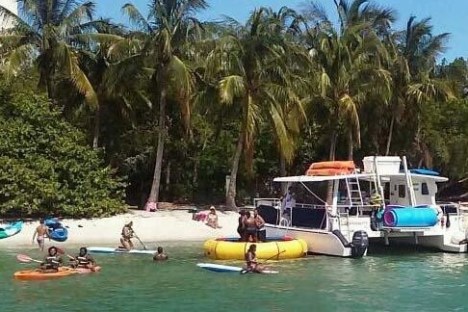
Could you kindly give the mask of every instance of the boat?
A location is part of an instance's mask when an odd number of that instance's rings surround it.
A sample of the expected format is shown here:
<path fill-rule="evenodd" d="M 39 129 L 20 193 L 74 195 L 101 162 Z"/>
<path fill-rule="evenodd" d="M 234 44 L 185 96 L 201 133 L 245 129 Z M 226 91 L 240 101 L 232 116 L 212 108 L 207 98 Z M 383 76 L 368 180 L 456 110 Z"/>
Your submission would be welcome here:
<path fill-rule="evenodd" d="M 49 235 L 52 240 L 59 242 L 63 242 L 67 240 L 68 238 L 68 232 L 67 228 L 63 226 L 61 222 L 56 218 L 50 218 L 45 220 L 45 224 L 49 229 Z"/>
<path fill-rule="evenodd" d="M 329 162 L 310 166 L 304 175 L 296 176 L 276 177 L 274 181 L 282 184 L 283 189 L 302 190 L 301 198 L 295 197 L 293 204 L 286 207 L 286 202 L 276 198 L 254 198 L 254 206 L 266 222 L 266 231 L 268 236 L 279 236 L 286 235 L 306 241 L 309 253 L 343 257 L 361 258 L 367 255 L 369 245 L 382 244 L 389 246 L 404 244 L 414 244 L 429 248 L 447 252 L 461 253 L 467 251 L 463 221 L 462 210 L 458 204 L 441 204 L 436 202 L 437 184 L 448 180 L 432 170 L 409 170 L 405 157 L 383 156 L 368 156 L 363 158 L 363 170 L 353 165 L 352 171 L 349 162 L 339 162 L 335 165 Z M 328 170 L 334 174 L 326 174 L 312 170 Z"/>
<path fill-rule="evenodd" d="M 4 239 L 15 235 L 19 233 L 22 229 L 23 225 L 23 223 L 22 221 L 18 221 L 9 224 L 2 227 L 0 227 L 0 239 Z"/>
<path fill-rule="evenodd" d="M 245 270 L 244 268 L 235 266 L 230 266 L 217 264 L 209 263 L 198 263 L 197 266 L 204 269 L 215 272 L 228 273 L 252 273 L 250 272 Z M 268 270 L 264 270 L 260 273 L 265 274 L 277 274 L 280 272 L 278 271 Z"/>
<path fill-rule="evenodd" d="M 88 247 L 87 250 L 91 253 L 98 253 L 119 254 L 149 254 L 153 255 L 158 251 L 154 250 L 145 250 L 137 249 L 127 250 L 122 248 L 102 247 Z"/>
<path fill-rule="evenodd" d="M 204 242 L 204 255 L 215 260 L 244 260 L 245 255 L 251 244 L 256 244 L 257 248 L 256 253 L 258 259 L 272 259 L 277 260 L 290 259 L 294 259 L 306 256 L 307 252 L 307 245 L 305 241 L 301 239 L 296 239 L 286 236 L 273 238 L 267 238 L 266 242 L 256 242 L 258 243 L 243 242 L 239 241 L 239 238 L 225 238 L 211 239 Z"/>
<path fill-rule="evenodd" d="M 78 272 L 74 269 L 66 267 L 60 267 L 58 271 L 56 272 L 45 273 L 41 270 L 38 269 L 34 270 L 24 270 L 18 271 L 14 273 L 14 278 L 20 280 L 44 280 L 55 279 L 64 277 L 72 275 L 77 273 Z"/>

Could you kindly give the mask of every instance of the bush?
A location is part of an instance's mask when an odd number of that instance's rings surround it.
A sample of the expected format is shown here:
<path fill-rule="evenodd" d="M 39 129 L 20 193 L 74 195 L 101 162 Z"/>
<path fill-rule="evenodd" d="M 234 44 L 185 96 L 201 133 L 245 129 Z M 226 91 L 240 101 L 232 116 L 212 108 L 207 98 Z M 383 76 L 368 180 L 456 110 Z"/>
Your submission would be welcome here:
<path fill-rule="evenodd" d="M 4 215 L 25 216 L 42 216 L 49 215 L 73 217 L 90 217 L 110 215 L 126 211 L 123 199 L 125 186 L 118 179 L 113 179 L 111 170 L 104 167 L 99 154 L 86 145 L 85 135 L 63 120 L 59 111 L 53 108 L 47 99 L 32 92 L 22 91 L 9 92 L 5 87 L 0 86 L 0 213 Z"/>

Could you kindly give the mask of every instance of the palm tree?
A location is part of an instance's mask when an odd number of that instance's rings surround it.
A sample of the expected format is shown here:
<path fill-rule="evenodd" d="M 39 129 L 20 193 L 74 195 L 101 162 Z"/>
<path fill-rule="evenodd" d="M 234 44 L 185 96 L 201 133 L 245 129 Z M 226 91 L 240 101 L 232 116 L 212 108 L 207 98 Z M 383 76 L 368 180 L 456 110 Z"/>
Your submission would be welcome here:
<path fill-rule="evenodd" d="M 192 16 L 195 12 L 207 8 L 206 0 L 152 0 L 149 4 L 149 14 L 146 20 L 133 4 L 128 3 L 122 8 L 137 27 L 139 32 L 145 34 L 147 39 L 142 52 L 148 56 L 147 61 L 154 70 L 151 79 L 154 102 L 159 104 L 158 144 L 156 153 L 155 166 L 151 191 L 146 205 L 146 209 L 156 209 L 158 201 L 165 141 L 167 137 L 166 112 L 168 98 L 180 105 L 181 112 L 187 125 L 190 117 L 190 104 L 193 88 L 193 74 L 183 57 L 183 51 L 187 44 L 199 35 L 202 28 L 200 22 Z"/>
<path fill-rule="evenodd" d="M 263 7 L 254 11 L 251 15 L 245 26 L 232 19 L 227 20 L 232 28 L 231 33 L 227 36 L 219 40 L 219 44 L 207 59 L 207 79 L 216 79 L 221 103 L 229 107 L 235 105 L 239 126 L 239 132 L 230 172 L 230 180 L 226 200 L 226 206 L 235 209 L 236 186 L 240 160 L 243 152 L 247 156 L 246 161 L 248 165 L 253 154 L 256 134 L 260 125 L 269 118 L 282 154 L 290 162 L 294 153 L 293 142 L 289 138 L 286 122 L 288 110 L 302 106 L 300 99 L 293 93 L 291 77 L 286 66 L 287 46 L 285 40 L 285 24 L 280 11 L 277 16 Z"/>
<path fill-rule="evenodd" d="M 434 36 L 432 33 L 432 27 L 428 18 L 424 19 L 420 21 L 416 21 L 415 17 L 411 16 L 408 20 L 406 30 L 392 34 L 386 42 L 388 51 L 391 56 L 391 65 L 390 69 L 393 79 L 391 103 L 391 118 L 388 133 L 386 147 L 386 156 L 390 153 L 391 144 L 394 132 L 394 127 L 401 123 L 401 118 L 404 114 L 407 120 L 410 113 L 418 121 L 420 108 L 423 103 L 434 99 L 445 100 L 453 96 L 453 94 L 449 87 L 443 80 L 434 78 L 431 73 L 434 71 L 437 56 L 445 50 L 444 44 L 448 38 L 449 34 L 445 33 Z M 418 141 L 418 135 L 415 140 Z"/>
<path fill-rule="evenodd" d="M 0 36 L 1 45 L 0 54 L 3 60 L 2 70 L 9 76 L 13 75 L 24 66 L 35 63 L 40 73 L 39 86 L 44 87 L 50 99 L 56 100 L 56 84 L 64 77 L 69 80 L 80 93 L 84 95 L 87 102 L 94 106 L 96 102 L 96 95 L 87 77 L 80 68 L 74 39 L 76 35 L 83 33 L 82 23 L 93 20 L 94 2 L 34 0 L 18 0 L 20 17 L 0 5 L 0 18 L 13 23 L 15 27 L 5 31 Z"/>

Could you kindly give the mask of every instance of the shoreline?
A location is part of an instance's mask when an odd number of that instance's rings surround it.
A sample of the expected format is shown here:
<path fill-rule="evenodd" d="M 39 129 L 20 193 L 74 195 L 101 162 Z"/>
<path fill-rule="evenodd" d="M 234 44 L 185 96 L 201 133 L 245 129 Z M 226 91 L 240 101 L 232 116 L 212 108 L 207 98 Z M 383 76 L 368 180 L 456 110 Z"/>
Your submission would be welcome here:
<path fill-rule="evenodd" d="M 201 222 L 192 219 L 192 213 L 186 210 L 160 210 L 156 212 L 148 212 L 140 210 L 135 211 L 131 210 L 127 213 L 105 218 L 83 219 L 64 219 L 59 221 L 68 229 L 68 240 L 63 242 L 50 241 L 46 238 L 45 247 L 53 245 L 60 247 L 68 245 L 99 246 L 119 246 L 122 227 L 129 221 L 133 221 L 133 230 L 144 243 L 152 246 L 158 242 L 197 241 L 203 241 L 211 238 L 224 237 L 237 237 L 237 225 L 238 213 L 231 211 L 222 212 L 217 211 L 219 223 L 222 228 L 214 229 Z M 32 242 L 32 238 L 39 221 L 37 220 L 32 222 L 25 221 L 21 232 L 11 237 L 0 240 L 0 248 L 25 247 L 32 247 L 37 246 L 37 242 Z M 136 249 L 141 248 L 138 240 L 134 237 L 133 242 Z"/>

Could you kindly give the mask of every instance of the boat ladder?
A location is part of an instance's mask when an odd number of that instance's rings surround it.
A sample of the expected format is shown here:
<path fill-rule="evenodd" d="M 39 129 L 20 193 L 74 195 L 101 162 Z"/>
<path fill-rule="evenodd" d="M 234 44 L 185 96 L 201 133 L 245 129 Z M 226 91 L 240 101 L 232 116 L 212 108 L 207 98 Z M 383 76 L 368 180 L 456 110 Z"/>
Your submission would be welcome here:
<path fill-rule="evenodd" d="M 345 179 L 346 183 L 348 196 L 350 203 L 351 206 L 363 206 L 363 200 L 359 181 L 357 177 L 357 173 L 355 171 L 355 177 L 353 178 L 347 178 Z"/>

